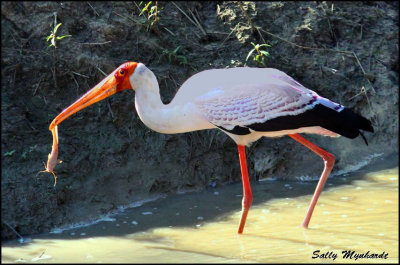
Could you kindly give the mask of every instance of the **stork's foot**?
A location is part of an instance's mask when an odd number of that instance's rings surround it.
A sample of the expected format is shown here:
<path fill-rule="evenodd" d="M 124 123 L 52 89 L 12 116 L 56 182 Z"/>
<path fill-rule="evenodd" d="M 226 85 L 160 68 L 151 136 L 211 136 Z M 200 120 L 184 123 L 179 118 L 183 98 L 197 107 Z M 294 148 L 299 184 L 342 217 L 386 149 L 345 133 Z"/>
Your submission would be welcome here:
<path fill-rule="evenodd" d="M 303 222 L 301 225 L 302 228 L 307 229 L 308 229 L 308 224 L 307 224 Z"/>

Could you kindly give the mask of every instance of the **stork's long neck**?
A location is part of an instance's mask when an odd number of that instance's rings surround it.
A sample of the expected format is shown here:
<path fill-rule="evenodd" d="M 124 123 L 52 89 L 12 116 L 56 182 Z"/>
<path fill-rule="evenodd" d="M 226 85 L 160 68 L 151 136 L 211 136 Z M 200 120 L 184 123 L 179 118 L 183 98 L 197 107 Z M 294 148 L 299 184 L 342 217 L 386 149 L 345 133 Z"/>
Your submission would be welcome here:
<path fill-rule="evenodd" d="M 161 101 L 158 82 L 153 72 L 152 72 L 143 65 L 144 67 L 133 75 L 138 75 L 130 82 L 135 84 L 135 89 L 136 93 L 135 100 L 135 106 L 138 114 L 143 123 L 151 129 L 161 133 L 171 134 L 180 133 L 204 129 L 212 128 L 208 122 L 197 112 L 195 107 L 194 102 L 190 101 L 179 103 L 172 101 L 166 105 Z"/>

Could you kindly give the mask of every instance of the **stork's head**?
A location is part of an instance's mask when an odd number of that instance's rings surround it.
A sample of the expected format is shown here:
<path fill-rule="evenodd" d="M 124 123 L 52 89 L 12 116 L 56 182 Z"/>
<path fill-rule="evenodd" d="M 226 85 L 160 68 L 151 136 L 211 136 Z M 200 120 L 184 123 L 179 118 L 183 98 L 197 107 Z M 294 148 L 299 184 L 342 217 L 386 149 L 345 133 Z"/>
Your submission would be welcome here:
<path fill-rule="evenodd" d="M 136 79 L 134 74 L 136 69 L 138 65 L 146 67 L 142 64 L 139 64 L 135 62 L 128 62 L 121 65 L 99 83 L 81 97 L 67 108 L 62 111 L 52 122 L 49 129 L 51 130 L 60 123 L 67 118 L 77 112 L 93 104 L 114 94 L 123 90 L 130 89 L 135 89 L 132 86 L 133 80 Z"/>

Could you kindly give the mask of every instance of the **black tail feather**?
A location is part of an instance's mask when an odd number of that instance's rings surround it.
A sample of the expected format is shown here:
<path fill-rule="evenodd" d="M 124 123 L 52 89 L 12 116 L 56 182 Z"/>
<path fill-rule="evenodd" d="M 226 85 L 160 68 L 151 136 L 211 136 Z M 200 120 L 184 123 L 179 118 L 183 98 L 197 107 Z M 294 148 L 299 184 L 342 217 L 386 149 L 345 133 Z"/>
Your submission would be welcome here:
<path fill-rule="evenodd" d="M 368 146 L 368 143 L 366 139 L 361 130 L 370 132 L 374 132 L 371 122 L 367 119 L 358 114 L 355 113 L 349 109 L 346 108 L 340 112 L 338 112 L 332 116 L 328 120 L 332 121 L 327 125 L 321 126 L 329 130 L 337 133 L 343 136 L 353 139 L 360 135 Z"/>
<path fill-rule="evenodd" d="M 262 123 L 256 123 L 245 126 L 255 131 L 261 131 L 265 132 L 272 131 L 288 130 L 312 126 L 319 126 L 336 133 L 348 138 L 353 139 L 360 135 L 361 135 L 368 146 L 366 139 L 360 130 L 371 132 L 374 132 L 371 122 L 367 119 L 346 108 L 339 112 L 321 104 L 318 104 L 313 108 L 297 115 L 289 115 L 277 117 Z M 236 132 L 230 131 L 234 133 Z"/>
<path fill-rule="evenodd" d="M 344 110 L 339 113 L 343 116 L 348 116 L 355 124 L 353 125 L 356 125 L 360 129 L 365 131 L 374 132 L 374 130 L 370 121 L 362 116 L 358 114 L 355 113 L 349 109 L 345 108 Z"/>

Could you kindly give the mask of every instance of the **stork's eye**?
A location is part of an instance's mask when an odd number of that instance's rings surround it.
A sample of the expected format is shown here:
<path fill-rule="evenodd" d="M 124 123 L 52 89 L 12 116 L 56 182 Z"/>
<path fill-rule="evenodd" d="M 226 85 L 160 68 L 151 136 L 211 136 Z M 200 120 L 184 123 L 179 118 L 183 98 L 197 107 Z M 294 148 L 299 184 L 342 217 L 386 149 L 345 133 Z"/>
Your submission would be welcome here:
<path fill-rule="evenodd" d="M 115 77 L 118 82 L 122 82 L 125 78 L 125 76 L 128 72 L 126 68 L 121 67 L 118 71 L 116 71 L 114 75 Z"/>

